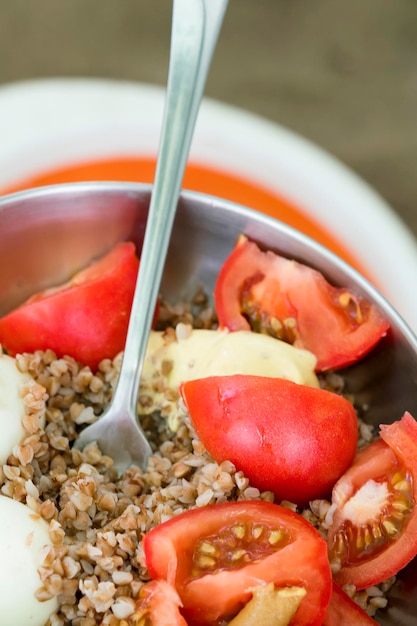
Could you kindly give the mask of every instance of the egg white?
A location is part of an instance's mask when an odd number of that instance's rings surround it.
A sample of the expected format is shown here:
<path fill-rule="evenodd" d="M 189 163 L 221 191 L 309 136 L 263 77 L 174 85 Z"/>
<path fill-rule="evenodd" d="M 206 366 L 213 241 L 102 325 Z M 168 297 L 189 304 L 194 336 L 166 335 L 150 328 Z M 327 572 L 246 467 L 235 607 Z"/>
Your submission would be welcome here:
<path fill-rule="evenodd" d="M 58 603 L 56 598 L 41 602 L 36 598 L 35 593 L 42 585 L 38 569 L 42 564 L 44 547 L 51 544 L 46 521 L 30 509 L 27 505 L 5 496 L 0 497 L 0 626 L 44 626 L 51 614 L 57 609 Z"/>

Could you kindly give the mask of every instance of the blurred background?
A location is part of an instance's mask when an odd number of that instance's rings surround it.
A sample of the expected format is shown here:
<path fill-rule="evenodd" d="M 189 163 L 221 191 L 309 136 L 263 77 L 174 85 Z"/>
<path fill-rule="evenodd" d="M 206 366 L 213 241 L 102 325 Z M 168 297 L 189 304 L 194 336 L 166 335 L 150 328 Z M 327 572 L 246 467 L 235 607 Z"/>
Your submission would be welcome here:
<path fill-rule="evenodd" d="M 305 136 L 343 161 L 373 186 L 392 206 L 417 235 L 417 1 L 411 0 L 230 0 L 205 92 L 207 96 L 263 116 Z M 10 82 L 47 77 L 95 77 L 130 80 L 164 85 L 167 75 L 172 0 L 0 0 L 0 86 Z"/>

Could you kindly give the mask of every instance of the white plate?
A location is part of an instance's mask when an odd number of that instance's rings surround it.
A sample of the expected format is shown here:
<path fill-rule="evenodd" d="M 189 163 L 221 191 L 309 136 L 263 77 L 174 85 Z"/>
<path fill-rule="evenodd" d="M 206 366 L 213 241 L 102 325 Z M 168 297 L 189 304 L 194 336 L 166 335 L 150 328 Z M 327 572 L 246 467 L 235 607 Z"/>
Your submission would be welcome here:
<path fill-rule="evenodd" d="M 417 244 L 412 234 L 394 212 L 378 194 L 340 162 L 316 146 L 292 132 L 250 113 L 205 98 L 201 108 L 191 150 L 190 161 L 237 175 L 266 190 L 292 202 L 307 216 L 312 216 L 350 251 L 367 273 L 413 328 L 417 331 L 417 292 L 413 287 L 417 273 Z M 65 79 L 40 80 L 16 83 L 0 87 L 0 190 L 31 176 L 69 164 L 118 155 L 131 156 L 156 156 L 164 105 L 164 90 L 158 87 L 136 83 L 91 79 Z"/>

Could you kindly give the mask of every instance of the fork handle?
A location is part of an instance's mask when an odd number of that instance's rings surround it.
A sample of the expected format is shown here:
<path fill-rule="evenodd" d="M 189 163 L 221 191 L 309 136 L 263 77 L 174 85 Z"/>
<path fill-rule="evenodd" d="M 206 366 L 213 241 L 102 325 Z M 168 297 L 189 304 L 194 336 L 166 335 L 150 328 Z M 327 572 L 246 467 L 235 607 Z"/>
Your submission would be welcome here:
<path fill-rule="evenodd" d="M 123 406 L 129 398 L 131 418 L 136 414 L 137 399 L 142 368 L 159 291 L 179 195 L 197 116 L 209 68 L 228 0 L 173 0 L 172 33 L 170 59 L 165 107 L 157 165 L 140 262 L 140 268 L 131 313 L 125 349 L 118 383 L 113 400 L 115 406 Z"/>

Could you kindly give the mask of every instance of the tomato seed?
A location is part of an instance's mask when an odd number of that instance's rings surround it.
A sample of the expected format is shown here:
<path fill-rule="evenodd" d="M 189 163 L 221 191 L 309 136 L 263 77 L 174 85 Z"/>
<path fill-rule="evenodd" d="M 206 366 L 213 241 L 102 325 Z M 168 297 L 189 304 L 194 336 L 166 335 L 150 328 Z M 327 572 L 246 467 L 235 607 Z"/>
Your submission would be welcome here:
<path fill-rule="evenodd" d="M 270 324 L 271 330 L 275 333 L 277 333 L 281 331 L 282 329 L 282 324 L 279 319 L 278 319 L 275 317 L 271 317 L 270 320 Z"/>
<path fill-rule="evenodd" d="M 271 532 L 268 538 L 268 542 L 272 545 L 274 545 L 278 543 L 283 538 L 283 534 L 280 530 L 276 530 Z"/>
<path fill-rule="evenodd" d="M 389 536 L 395 536 L 398 532 L 398 530 L 394 524 L 388 520 L 384 520 L 382 523 L 383 526 Z"/>
<path fill-rule="evenodd" d="M 339 295 L 339 303 L 341 307 L 346 308 L 349 304 L 351 297 L 349 293 L 350 292 L 344 292 Z"/>
<path fill-rule="evenodd" d="M 296 327 L 297 323 L 296 319 L 293 317 L 289 317 L 284 320 L 284 325 L 286 328 L 287 329 L 293 329 Z"/>
<path fill-rule="evenodd" d="M 242 550 L 237 550 L 231 553 L 231 560 L 233 561 L 237 561 L 244 557 L 247 553 L 246 550 L 240 549 Z"/>
<path fill-rule="evenodd" d="M 262 526 L 255 526 L 252 531 L 252 535 L 255 539 L 259 539 L 261 536 L 264 530 Z"/>
<path fill-rule="evenodd" d="M 201 554 L 208 555 L 214 555 L 218 552 L 217 551 L 214 545 L 208 542 L 202 542 L 199 546 L 199 550 Z"/>
<path fill-rule="evenodd" d="M 363 534 L 361 533 L 359 533 L 356 539 L 356 548 L 359 550 L 363 550 L 363 549 L 365 546 L 365 538 Z"/>
<path fill-rule="evenodd" d="M 410 491 L 410 483 L 405 479 L 403 479 L 395 484 L 394 486 L 397 491 L 407 492 Z"/>
<path fill-rule="evenodd" d="M 243 539 L 246 533 L 246 527 L 242 524 L 238 524 L 240 525 L 236 525 L 231 528 L 233 534 L 239 539 Z"/>
<path fill-rule="evenodd" d="M 403 500 L 396 500 L 392 505 L 395 510 L 399 512 L 405 512 L 409 510 L 409 507 L 408 502 L 407 502 Z"/>
<path fill-rule="evenodd" d="M 372 533 L 373 537 L 377 540 L 381 538 L 382 536 L 382 532 L 380 527 L 378 523 L 376 521 L 372 526 Z"/>
<path fill-rule="evenodd" d="M 201 568 L 205 569 L 212 568 L 216 565 L 216 560 L 213 558 L 207 555 L 200 555 L 197 561 L 197 565 Z"/>
<path fill-rule="evenodd" d="M 366 527 L 364 533 L 364 545 L 366 546 L 370 546 L 375 541 L 375 537 L 373 534 L 372 529 L 373 531 L 372 527 Z"/>

